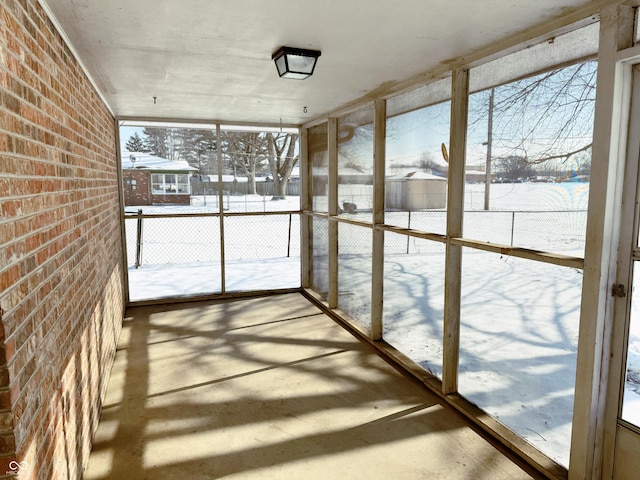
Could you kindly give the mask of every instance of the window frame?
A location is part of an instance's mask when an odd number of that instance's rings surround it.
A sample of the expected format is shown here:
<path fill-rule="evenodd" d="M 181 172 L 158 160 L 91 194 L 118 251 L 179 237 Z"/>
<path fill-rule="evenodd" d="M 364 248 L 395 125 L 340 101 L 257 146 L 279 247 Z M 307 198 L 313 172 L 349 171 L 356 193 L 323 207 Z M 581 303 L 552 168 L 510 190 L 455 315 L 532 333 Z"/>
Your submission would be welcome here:
<path fill-rule="evenodd" d="M 153 172 L 151 175 L 151 187 L 153 195 L 190 195 L 191 191 L 189 179 L 189 175 L 185 173 L 171 172 Z M 174 181 L 168 181 L 167 179 L 168 175 L 174 177 Z M 157 181 L 159 176 L 161 178 L 161 182 Z M 186 192 L 184 189 L 186 185 Z M 159 186 L 162 188 L 157 188 Z"/>

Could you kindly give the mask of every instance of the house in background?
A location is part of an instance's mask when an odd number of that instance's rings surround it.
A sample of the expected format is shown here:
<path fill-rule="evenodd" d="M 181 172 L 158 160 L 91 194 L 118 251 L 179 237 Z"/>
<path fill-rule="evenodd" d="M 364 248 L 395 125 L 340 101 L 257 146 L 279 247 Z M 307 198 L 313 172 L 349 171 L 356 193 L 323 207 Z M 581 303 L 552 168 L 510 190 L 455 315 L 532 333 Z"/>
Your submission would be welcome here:
<path fill-rule="evenodd" d="M 190 204 L 191 189 L 190 182 L 190 174 L 198 170 L 190 165 L 185 161 L 172 161 L 145 153 L 122 151 L 122 164 L 125 206 L 161 205 Z"/>

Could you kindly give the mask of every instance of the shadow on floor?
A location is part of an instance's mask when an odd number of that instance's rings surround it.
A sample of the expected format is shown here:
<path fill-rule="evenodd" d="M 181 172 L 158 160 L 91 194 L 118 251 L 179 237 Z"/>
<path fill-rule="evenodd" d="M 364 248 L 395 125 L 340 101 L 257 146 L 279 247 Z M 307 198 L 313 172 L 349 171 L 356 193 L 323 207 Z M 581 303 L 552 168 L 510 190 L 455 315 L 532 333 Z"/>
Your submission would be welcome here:
<path fill-rule="evenodd" d="M 130 479 L 307 479 L 311 478 L 360 479 L 518 479 L 531 477 L 468 426 L 462 418 L 433 395 L 386 363 L 370 346 L 358 341 L 298 293 L 279 296 L 130 309 L 126 318 L 85 480 Z"/>

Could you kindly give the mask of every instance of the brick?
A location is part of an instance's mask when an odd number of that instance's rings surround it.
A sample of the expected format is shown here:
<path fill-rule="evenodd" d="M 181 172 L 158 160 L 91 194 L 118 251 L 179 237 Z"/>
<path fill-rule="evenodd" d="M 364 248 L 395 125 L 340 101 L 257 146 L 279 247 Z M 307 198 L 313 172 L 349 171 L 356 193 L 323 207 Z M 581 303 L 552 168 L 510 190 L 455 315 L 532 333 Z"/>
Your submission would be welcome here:
<path fill-rule="evenodd" d="M 9 197 L 11 191 L 10 186 L 10 182 L 8 179 L 4 178 L 0 178 L 0 198 L 7 197 Z"/>
<path fill-rule="evenodd" d="M 1 207 L 2 217 L 16 217 L 21 210 L 21 202 L 16 200 L 8 200 L 2 202 Z"/>
<path fill-rule="evenodd" d="M 1 272 L 0 273 L 0 291 L 4 291 L 17 282 L 19 278 L 19 266 L 15 265 Z"/>
<path fill-rule="evenodd" d="M 114 355 L 123 307 L 122 287 L 119 283 L 121 251 L 114 121 L 36 0 L 8 0 L 0 3 L 0 157 L 0 304 L 5 309 L 0 322 L 0 455 L 27 460 L 37 466 L 39 478 L 77 477 L 89 450 L 90 435 L 97 423 L 105 379 Z M 67 438 L 62 438 L 62 421 L 67 414 Z M 75 461 L 71 465 L 66 463 L 65 447 Z"/>
<path fill-rule="evenodd" d="M 11 412 L 7 412 L 3 413 L 0 413 L 0 433 L 9 433 L 12 431 L 13 423 L 13 416 Z"/>
<path fill-rule="evenodd" d="M 15 225 L 11 222 L 0 224 L 0 245 L 7 243 L 15 238 Z"/>
<path fill-rule="evenodd" d="M 0 92 L 0 99 L 2 107 L 10 112 L 19 113 L 21 108 L 21 104 L 19 99 L 15 95 L 5 92 Z"/>
<path fill-rule="evenodd" d="M 0 367 L 0 388 L 5 388 L 9 386 L 9 380 L 10 380 L 9 376 L 9 372 L 7 368 L 5 367 Z"/>
<path fill-rule="evenodd" d="M 9 390 L 4 390 L 0 391 L 0 411 L 6 411 L 10 410 L 11 407 L 10 392 Z"/>
<path fill-rule="evenodd" d="M 6 434 L 4 435 L 0 435 L 0 454 L 11 454 L 15 452 L 15 440 L 13 434 Z"/>

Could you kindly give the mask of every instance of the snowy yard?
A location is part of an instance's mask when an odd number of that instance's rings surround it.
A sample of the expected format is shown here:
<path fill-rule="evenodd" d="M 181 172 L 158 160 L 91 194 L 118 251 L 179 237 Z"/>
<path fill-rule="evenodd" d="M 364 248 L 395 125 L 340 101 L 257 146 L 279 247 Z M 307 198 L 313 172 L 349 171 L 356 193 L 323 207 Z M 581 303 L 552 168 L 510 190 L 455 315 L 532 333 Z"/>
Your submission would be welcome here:
<path fill-rule="evenodd" d="M 157 298 L 219 293 L 222 289 L 221 251 L 219 217 L 143 218 L 141 268 L 135 269 L 137 218 L 126 218 L 130 295 L 132 302 Z M 287 288 L 298 288 L 300 284 L 300 214 L 283 214 L 268 216 L 257 215 L 224 218 L 225 291 L 230 292 Z M 225 212 L 264 212 L 266 206 L 268 211 L 299 211 L 299 197 L 293 197 L 283 201 L 271 202 L 260 196 L 225 196 Z M 213 213 L 218 211 L 217 197 L 207 196 L 206 206 L 203 197 L 193 197 L 191 206 L 163 206 L 141 207 L 145 214 Z M 128 212 L 136 212 L 140 207 L 127 207 Z"/>
<path fill-rule="evenodd" d="M 575 375 L 582 271 L 466 248 L 463 252 L 459 392 L 561 464 L 568 465 Z M 467 185 L 465 208 L 465 238 L 514 245 L 577 256 L 583 256 L 588 184 L 509 184 L 491 185 L 491 212 L 482 211 L 484 185 Z M 442 333 L 445 245 L 390 233 L 385 234 L 384 339 L 437 376 L 442 374 Z M 200 218 L 144 219 L 142 268 L 134 269 L 136 219 L 126 220 L 131 300 L 221 292 L 219 218 L 213 217 Z M 300 286 L 299 216 L 293 214 L 289 236 L 289 214 L 273 216 L 225 218 L 225 279 L 227 291 L 287 288 Z M 339 307 L 366 326 L 371 304 L 371 229 L 340 223 L 339 268 Z M 639 383 L 629 382 L 626 389 L 625 418 L 640 421 L 640 332 L 633 330 L 630 342 L 630 367 Z M 300 209 L 297 196 L 278 203 L 259 197 L 225 197 L 224 211 L 235 212 Z M 443 234 L 447 216 L 443 211 L 412 212 L 411 227 Z M 217 212 L 217 198 L 207 197 L 206 207 L 203 198 L 194 198 L 192 207 L 143 207 L 144 213 Z M 327 235 L 318 235 L 319 249 L 314 252 L 314 279 L 322 276 L 327 262 L 321 251 Z M 407 212 L 389 212 L 385 222 L 400 226 L 409 221 Z M 322 220 L 314 220 L 314 230 L 327 224 Z M 370 218 L 371 212 L 362 212 L 363 218 Z"/>
<path fill-rule="evenodd" d="M 581 273 L 575 270 L 469 249 L 463 251 L 459 378 L 459 392 L 464 396 L 559 462 L 567 465 L 568 459 L 577 347 L 581 281 Z M 442 374 L 442 334 L 444 299 L 444 258 L 440 255 L 407 258 L 400 255 L 387 256 L 385 263 L 384 332 L 386 340 L 440 378 Z M 409 299 L 396 293 L 403 290 L 410 294 Z"/>

